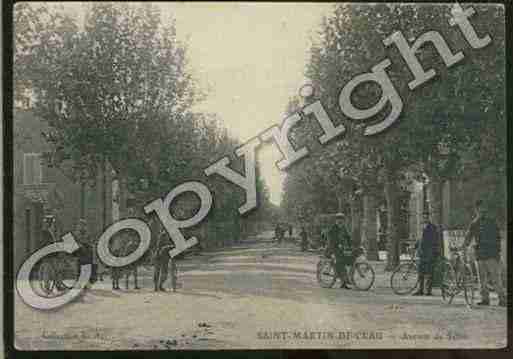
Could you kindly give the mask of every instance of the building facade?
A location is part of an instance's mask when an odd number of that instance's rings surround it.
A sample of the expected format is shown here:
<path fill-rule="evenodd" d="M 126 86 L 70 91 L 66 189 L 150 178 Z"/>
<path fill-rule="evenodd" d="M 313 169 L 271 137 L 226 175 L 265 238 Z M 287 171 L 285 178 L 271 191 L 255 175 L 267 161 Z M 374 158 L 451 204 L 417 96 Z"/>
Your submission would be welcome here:
<path fill-rule="evenodd" d="M 106 165 L 100 164 L 97 173 L 97 177 L 94 184 L 82 185 L 72 182 L 61 169 L 51 167 L 45 164 L 43 153 L 51 151 L 51 146 L 46 142 L 42 134 L 47 128 L 44 122 L 33 114 L 28 104 L 15 108 L 13 119 L 13 187 L 13 242 L 15 271 L 19 269 L 24 260 L 32 253 L 41 247 L 41 234 L 44 216 L 53 216 L 55 220 L 55 231 L 56 239 L 73 229 L 80 218 L 86 218 L 88 229 L 91 236 L 98 236 L 106 226 L 112 223 L 112 170 Z"/>

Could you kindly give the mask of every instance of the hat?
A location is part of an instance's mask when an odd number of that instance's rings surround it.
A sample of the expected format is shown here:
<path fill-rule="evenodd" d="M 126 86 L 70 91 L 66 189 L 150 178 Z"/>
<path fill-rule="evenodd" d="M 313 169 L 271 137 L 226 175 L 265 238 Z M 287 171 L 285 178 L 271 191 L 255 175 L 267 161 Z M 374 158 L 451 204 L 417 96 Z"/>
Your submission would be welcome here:
<path fill-rule="evenodd" d="M 341 212 L 339 212 L 335 214 L 335 218 L 343 218 L 346 216 Z"/>

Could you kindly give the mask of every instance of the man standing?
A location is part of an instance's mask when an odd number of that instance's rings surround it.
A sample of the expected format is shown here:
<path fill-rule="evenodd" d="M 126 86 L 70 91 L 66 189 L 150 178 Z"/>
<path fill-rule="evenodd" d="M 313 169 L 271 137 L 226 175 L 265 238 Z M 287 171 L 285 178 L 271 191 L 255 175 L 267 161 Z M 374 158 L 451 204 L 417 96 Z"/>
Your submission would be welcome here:
<path fill-rule="evenodd" d="M 129 287 L 129 280 L 130 276 L 134 276 L 134 289 L 138 290 L 140 288 L 138 285 L 138 273 L 137 268 L 140 260 L 135 262 L 128 265 L 124 268 L 125 274 L 125 287 L 128 291 Z M 138 248 L 139 244 L 139 240 L 135 237 L 135 233 L 127 234 L 127 241 L 124 246 L 123 251 L 123 257 L 127 256 L 134 252 Z"/>
<path fill-rule="evenodd" d="M 439 254 L 439 241 L 437 228 L 432 222 L 431 224 L 429 213 L 425 212 L 423 216 L 424 227 L 422 237 L 419 244 L 418 251 L 420 263 L 418 267 L 419 275 L 419 289 L 412 295 L 419 296 L 424 295 L 424 284 L 426 291 L 425 296 L 432 296 L 432 291 L 433 277 L 434 263 Z"/>
<path fill-rule="evenodd" d="M 300 241 L 301 251 L 305 252 L 308 248 L 308 237 L 307 232 L 304 225 L 300 227 L 301 228 L 299 236 L 300 236 Z"/>
<path fill-rule="evenodd" d="M 475 211 L 476 215 L 474 219 L 471 223 L 465 236 L 465 240 L 462 246 L 466 249 L 473 238 L 476 241 L 475 254 L 477 260 L 481 294 L 481 300 L 477 305 L 490 305 L 488 283 L 491 281 L 499 297 L 499 306 L 506 306 L 506 295 L 501 281 L 500 254 L 501 247 L 500 240 L 500 233 L 497 225 L 495 221 L 488 213 L 481 200 L 475 202 Z"/>
<path fill-rule="evenodd" d="M 55 231 L 54 226 L 55 222 L 55 218 L 49 217 L 44 219 L 43 224 L 43 228 L 41 234 L 42 241 L 41 243 L 43 247 L 57 242 L 54 235 Z M 54 253 L 48 257 L 54 264 L 55 268 L 58 268 L 55 272 L 55 285 L 57 290 L 61 291 L 66 288 L 63 282 L 63 278 L 64 274 L 62 269 L 63 253 Z"/>
<path fill-rule="evenodd" d="M 91 264 L 92 270 L 90 281 L 90 285 L 96 282 L 96 266 L 93 262 L 93 253 L 94 249 L 89 236 L 87 232 L 86 219 L 81 218 L 78 223 L 75 231 L 74 236 L 80 247 L 77 253 L 79 260 L 79 265 L 84 265 Z"/>
<path fill-rule="evenodd" d="M 54 219 L 52 218 L 45 218 L 43 222 L 43 227 L 41 233 L 41 247 L 43 247 L 56 242 L 54 234 Z"/>
<path fill-rule="evenodd" d="M 328 240 L 328 244 L 326 250 L 326 255 L 329 256 L 334 255 L 336 262 L 336 268 L 335 268 L 337 276 L 341 279 L 341 288 L 350 289 L 348 285 L 350 281 L 347 274 L 346 266 L 352 265 L 353 258 L 352 255 L 352 244 L 351 239 L 344 222 L 345 217 L 343 213 L 337 213 L 335 217 L 336 221 L 334 225 L 329 230 L 327 234 Z"/>
<path fill-rule="evenodd" d="M 169 260 L 170 260 L 169 251 L 174 247 L 171 243 L 168 234 L 163 230 L 160 235 L 155 249 L 153 258 L 154 268 L 154 281 L 155 291 L 165 291 L 163 284 L 167 280 Z"/>
<path fill-rule="evenodd" d="M 119 257 L 123 257 L 122 248 L 123 250 L 124 234 L 122 233 L 117 233 L 112 240 L 111 251 L 114 256 Z M 118 267 L 111 267 L 111 271 L 112 287 L 113 290 L 120 290 L 119 284 L 119 280 L 122 274 L 122 268 Z"/>
<path fill-rule="evenodd" d="M 280 243 L 282 242 L 283 234 L 283 230 L 279 223 L 277 223 L 275 227 L 275 236 L 278 243 Z"/>

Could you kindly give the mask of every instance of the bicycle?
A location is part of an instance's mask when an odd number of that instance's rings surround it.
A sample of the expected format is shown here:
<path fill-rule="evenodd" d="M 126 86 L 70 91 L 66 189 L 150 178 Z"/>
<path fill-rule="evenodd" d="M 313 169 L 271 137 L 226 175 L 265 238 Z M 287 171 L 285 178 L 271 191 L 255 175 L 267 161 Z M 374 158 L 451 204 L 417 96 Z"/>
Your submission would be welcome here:
<path fill-rule="evenodd" d="M 467 255 L 465 250 L 452 247 L 450 249 L 452 266 L 453 270 L 451 275 L 453 276 L 451 297 L 448 303 L 452 303 L 453 298 L 462 291 L 464 292 L 464 297 L 466 304 L 471 308 L 474 304 L 479 282 L 477 271 L 473 269 L 472 264 Z"/>
<path fill-rule="evenodd" d="M 72 289 L 79 275 L 78 259 L 65 254 L 59 253 L 57 254 L 48 256 L 42 260 L 37 269 L 36 279 L 37 279 L 40 288 L 45 296 L 51 296 L 60 292 Z"/>
<path fill-rule="evenodd" d="M 419 277 L 418 270 L 419 262 L 415 252 L 415 248 L 412 247 L 409 251 L 410 257 L 409 261 L 398 265 L 391 275 L 390 282 L 391 287 L 394 293 L 398 295 L 407 295 L 414 291 L 419 286 Z M 454 271 L 449 261 L 444 258 L 439 258 L 436 260 L 434 274 L 437 274 L 440 279 L 440 286 L 442 293 L 442 297 L 444 301 L 449 299 L 451 295 L 451 291 L 454 284 L 453 281 L 454 277 L 453 275 Z"/>
<path fill-rule="evenodd" d="M 374 283 L 375 279 L 375 272 L 371 265 L 367 261 L 359 259 L 365 256 L 362 248 L 360 248 L 360 255 L 355 255 L 355 259 L 351 266 L 348 277 L 352 285 L 359 290 L 366 291 L 370 289 Z M 316 276 L 321 287 L 326 288 L 332 288 L 338 277 L 335 270 L 336 260 L 335 258 L 327 258 L 322 255 L 317 265 Z"/>

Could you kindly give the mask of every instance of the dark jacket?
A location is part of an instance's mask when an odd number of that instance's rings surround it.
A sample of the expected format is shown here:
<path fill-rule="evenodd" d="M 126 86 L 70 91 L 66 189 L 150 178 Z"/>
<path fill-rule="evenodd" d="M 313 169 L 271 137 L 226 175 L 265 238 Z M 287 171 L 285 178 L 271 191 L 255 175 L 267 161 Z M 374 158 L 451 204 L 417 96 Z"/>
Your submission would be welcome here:
<path fill-rule="evenodd" d="M 343 225 L 339 227 L 337 224 L 334 224 L 329 230 L 327 234 L 328 240 L 327 251 L 327 255 L 335 254 L 337 256 L 350 256 L 352 252 L 352 247 L 351 238 L 345 226 Z"/>
<path fill-rule="evenodd" d="M 275 236 L 276 238 L 280 238 L 283 237 L 284 233 L 284 231 L 282 227 L 278 225 L 275 228 Z"/>
<path fill-rule="evenodd" d="M 93 264 L 93 255 L 94 247 L 90 242 L 90 238 L 86 232 L 74 232 L 74 236 L 79 245 L 79 249 L 74 253 L 79 259 L 79 264 L 82 265 Z"/>
<path fill-rule="evenodd" d="M 153 263 L 155 263 L 169 261 L 170 258 L 169 251 L 174 248 L 174 246 L 167 233 L 162 233 L 159 237 L 153 256 Z"/>
<path fill-rule="evenodd" d="M 121 256 L 125 257 L 128 256 L 138 249 L 139 243 L 138 239 L 133 235 L 131 234 L 124 238 L 124 242 L 122 243 L 122 247 L 120 250 Z M 130 264 L 129 267 L 136 267 L 142 262 L 142 258 L 141 258 L 136 261 Z"/>
<path fill-rule="evenodd" d="M 418 252 L 420 260 L 424 262 L 432 262 L 439 254 L 439 238 L 437 229 L 435 225 L 431 223 L 429 223 L 424 227 L 421 242 L 420 240 L 419 252 Z"/>
<path fill-rule="evenodd" d="M 56 242 L 53 235 L 49 230 L 45 229 L 41 231 L 41 244 L 43 247 Z"/>
<path fill-rule="evenodd" d="M 468 235 L 476 239 L 476 243 L 475 252 L 477 260 L 481 260 L 500 257 L 501 246 L 499 229 L 496 223 L 492 218 L 486 217 L 482 217 L 480 218 L 476 218 L 470 225 Z"/>

